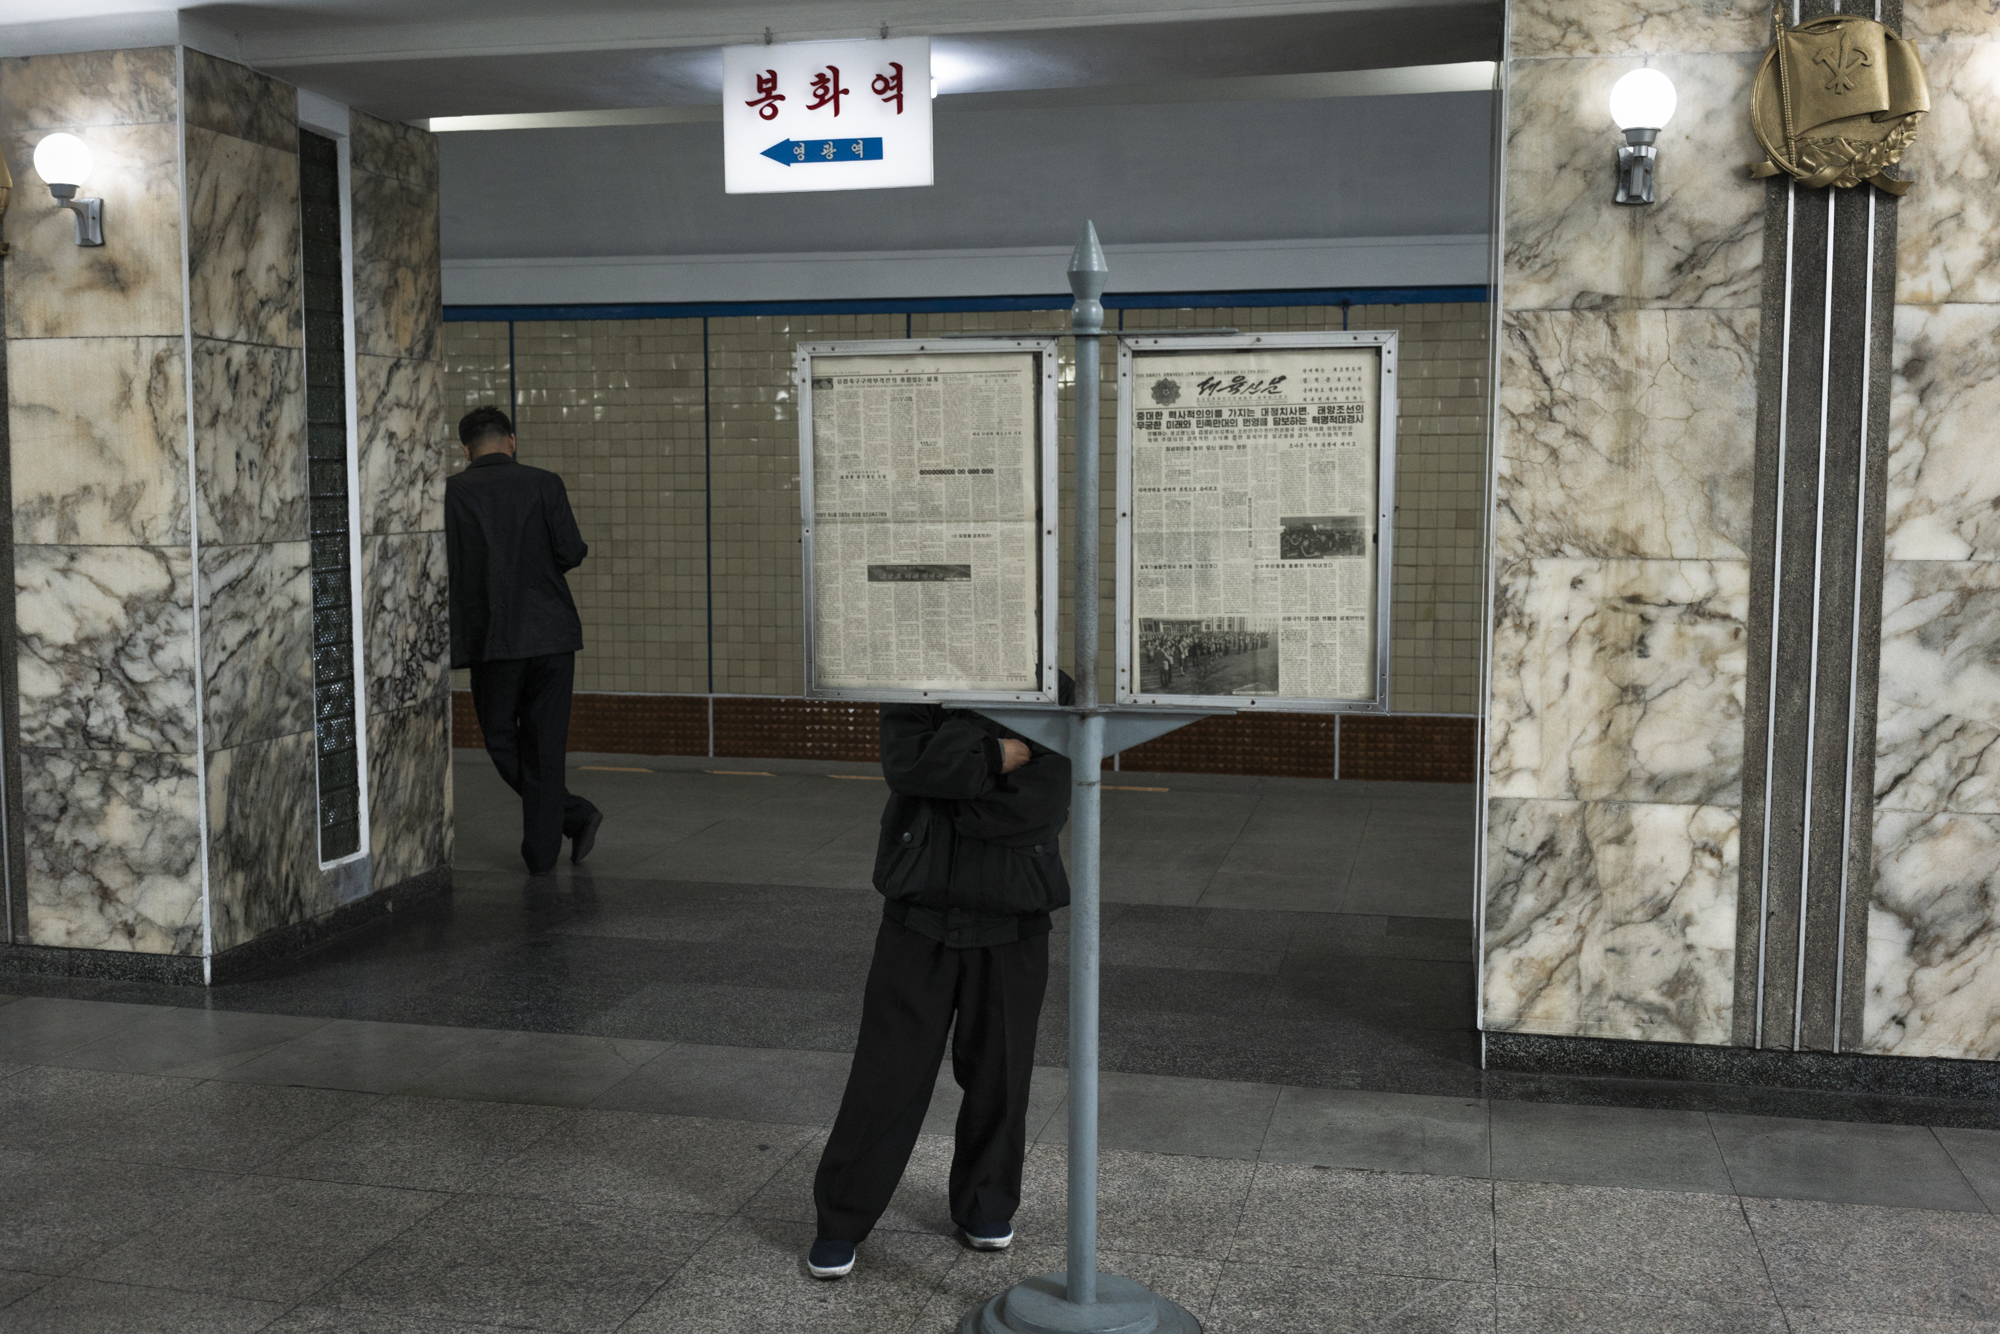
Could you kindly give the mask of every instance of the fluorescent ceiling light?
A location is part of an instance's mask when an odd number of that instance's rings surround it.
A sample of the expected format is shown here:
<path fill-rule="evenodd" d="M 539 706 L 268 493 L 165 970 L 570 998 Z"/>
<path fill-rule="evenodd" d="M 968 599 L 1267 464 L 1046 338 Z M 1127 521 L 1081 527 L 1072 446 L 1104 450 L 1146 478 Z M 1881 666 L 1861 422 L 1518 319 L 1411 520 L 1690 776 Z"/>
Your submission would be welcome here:
<path fill-rule="evenodd" d="M 1493 61 L 1309 74 L 1260 76 L 1186 81 L 1172 84 L 1116 85 L 964 94 L 955 99 L 959 107 L 1136 104 L 1205 101 L 1294 100 L 1336 97 L 1400 95 L 1492 90 L 1498 68 Z M 432 132 L 574 128 L 721 121 L 721 108 L 719 104 L 606 110 L 485 115 L 435 118 L 427 123 Z M 949 98 L 949 73 L 940 72 L 939 95 Z"/>

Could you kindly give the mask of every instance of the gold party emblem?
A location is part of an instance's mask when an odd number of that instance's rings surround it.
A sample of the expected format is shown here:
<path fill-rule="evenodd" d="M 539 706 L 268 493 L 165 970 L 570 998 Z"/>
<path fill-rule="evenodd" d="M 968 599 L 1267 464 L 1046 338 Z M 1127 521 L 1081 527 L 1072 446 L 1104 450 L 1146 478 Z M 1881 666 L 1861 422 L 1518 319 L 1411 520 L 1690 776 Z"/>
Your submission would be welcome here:
<path fill-rule="evenodd" d="M 1913 142 L 1918 124 L 1931 105 L 1926 78 L 1915 46 L 1872 19 L 1837 14 L 1785 29 L 1779 8 L 1775 42 L 1763 61 L 1753 86 L 1752 119 L 1754 133 L 1770 158 L 1749 168 L 1757 179 L 1787 173 L 1809 187 L 1853 187 L 1865 182 L 1900 197 L 1913 182 L 1886 174 Z"/>

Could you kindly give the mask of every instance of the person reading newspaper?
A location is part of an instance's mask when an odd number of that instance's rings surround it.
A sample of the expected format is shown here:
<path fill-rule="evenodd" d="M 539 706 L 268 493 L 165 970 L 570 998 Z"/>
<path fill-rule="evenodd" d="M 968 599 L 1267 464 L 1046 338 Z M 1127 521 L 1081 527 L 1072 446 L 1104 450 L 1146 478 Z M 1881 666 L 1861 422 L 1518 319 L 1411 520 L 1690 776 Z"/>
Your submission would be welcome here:
<path fill-rule="evenodd" d="M 807 1259 L 814 1278 L 837 1279 L 853 1270 L 857 1244 L 865 1240 L 892 1198 L 924 1123 L 949 1034 L 954 1076 L 963 1093 L 949 1178 L 949 1212 L 966 1245 L 979 1250 L 1003 1250 L 1014 1240 L 1011 1220 L 1019 1206 L 1026 1146 L 1026 1116 L 1038 1021 L 1046 987 L 1051 913 L 1069 903 L 1069 885 L 1057 843 L 1069 815 L 1070 761 L 974 713 L 931 705 L 887 705 L 881 710 L 881 751 L 890 794 L 882 819 L 873 881 L 886 900 L 864 996 L 859 1037 L 845 1093 L 813 1183 L 819 1233 Z M 1063 675 L 1061 700 L 1070 703 L 1072 683 Z"/>

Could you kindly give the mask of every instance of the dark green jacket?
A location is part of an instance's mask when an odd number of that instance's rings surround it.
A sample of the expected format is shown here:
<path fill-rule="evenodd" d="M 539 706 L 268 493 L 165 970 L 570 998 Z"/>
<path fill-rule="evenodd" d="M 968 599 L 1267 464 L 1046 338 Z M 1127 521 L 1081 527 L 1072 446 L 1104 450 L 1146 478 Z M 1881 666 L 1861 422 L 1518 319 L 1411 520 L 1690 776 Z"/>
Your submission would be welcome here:
<path fill-rule="evenodd" d="M 1030 762 L 1003 776 L 1000 739 L 1024 739 L 973 713 L 930 705 L 884 705 L 881 711 L 881 760 L 890 795 L 882 820 L 874 878 L 891 918 L 947 945 L 970 947 L 1002 943 L 1049 931 L 1049 913 L 1069 903 L 1069 887 L 1057 841 L 1068 817 L 1072 770 L 1066 757 L 1029 742 Z"/>

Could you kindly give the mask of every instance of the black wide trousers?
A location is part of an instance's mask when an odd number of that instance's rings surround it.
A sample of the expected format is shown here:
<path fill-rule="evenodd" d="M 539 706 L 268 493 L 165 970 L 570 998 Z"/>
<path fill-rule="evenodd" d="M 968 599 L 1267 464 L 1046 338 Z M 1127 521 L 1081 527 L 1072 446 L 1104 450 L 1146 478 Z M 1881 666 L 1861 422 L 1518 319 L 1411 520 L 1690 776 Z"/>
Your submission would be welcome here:
<path fill-rule="evenodd" d="M 472 697 L 487 751 L 504 781 L 521 797 L 523 810 L 522 855 L 530 871 L 542 873 L 555 867 L 563 839 L 580 833 L 597 810 L 590 802 L 566 791 L 565 762 L 574 670 L 573 652 L 527 658 L 475 663 L 470 668 Z"/>
<path fill-rule="evenodd" d="M 953 949 L 886 918 L 881 926 L 865 991 L 860 1034 L 844 1096 L 813 1183 L 819 1237 L 858 1243 L 864 1240 L 888 1205 L 904 1171 L 925 1118 L 950 1033 L 954 1076 L 964 1095 L 956 1126 L 956 1145 L 949 1178 L 949 1209 L 956 1224 L 1006 1224 L 1019 1206 L 1026 1141 L 1026 1117 L 1037 1027 L 1048 976 L 1048 935 L 993 946 Z"/>

